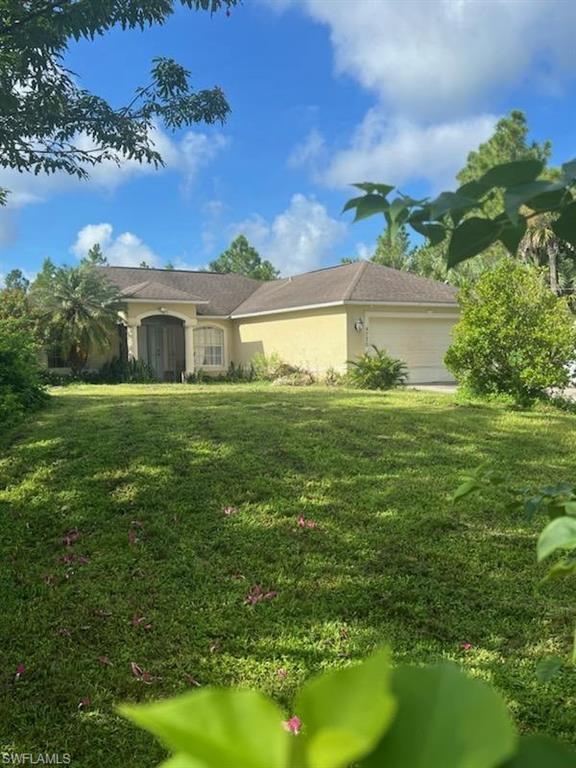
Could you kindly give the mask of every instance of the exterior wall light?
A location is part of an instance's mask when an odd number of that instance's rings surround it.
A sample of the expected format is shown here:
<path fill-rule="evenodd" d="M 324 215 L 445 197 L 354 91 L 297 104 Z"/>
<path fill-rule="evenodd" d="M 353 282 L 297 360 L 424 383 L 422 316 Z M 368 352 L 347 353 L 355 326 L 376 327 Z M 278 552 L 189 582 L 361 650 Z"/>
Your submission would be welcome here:
<path fill-rule="evenodd" d="M 363 332 L 364 326 L 364 322 L 362 318 L 359 318 L 355 321 L 354 326 L 355 330 L 359 333 Z"/>
<path fill-rule="evenodd" d="M 159 307 L 159 312 L 163 314 L 165 314 L 167 311 L 168 310 L 164 307 Z"/>

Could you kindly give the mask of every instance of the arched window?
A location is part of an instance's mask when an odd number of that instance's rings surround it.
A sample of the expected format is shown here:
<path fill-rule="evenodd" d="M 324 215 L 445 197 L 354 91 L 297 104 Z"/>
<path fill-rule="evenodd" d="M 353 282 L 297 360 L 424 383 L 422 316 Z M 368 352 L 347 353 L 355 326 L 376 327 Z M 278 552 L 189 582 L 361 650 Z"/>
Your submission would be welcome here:
<path fill-rule="evenodd" d="M 224 333 L 222 329 L 216 327 L 202 326 L 194 329 L 194 355 L 196 368 L 219 367 L 224 367 Z"/>

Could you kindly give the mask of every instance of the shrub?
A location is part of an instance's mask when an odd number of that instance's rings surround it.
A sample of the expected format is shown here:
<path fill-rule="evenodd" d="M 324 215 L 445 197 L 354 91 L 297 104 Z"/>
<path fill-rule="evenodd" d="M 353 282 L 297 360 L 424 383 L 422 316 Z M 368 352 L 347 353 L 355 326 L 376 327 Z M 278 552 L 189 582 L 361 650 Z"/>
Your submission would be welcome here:
<path fill-rule="evenodd" d="M 407 366 L 403 361 L 390 357 L 384 350 L 378 349 L 375 345 L 371 345 L 372 351 L 364 353 L 356 360 L 347 362 L 352 366 L 346 377 L 351 385 L 363 389 L 384 390 L 404 385 L 408 378 Z"/>
<path fill-rule="evenodd" d="M 341 385 L 344 382 L 345 376 L 334 368 L 330 366 L 326 371 L 324 377 L 324 382 L 326 386 L 332 387 Z"/>
<path fill-rule="evenodd" d="M 272 381 L 280 377 L 284 377 L 301 371 L 300 367 L 284 362 L 276 352 L 268 356 L 260 353 L 254 356 L 251 361 L 251 366 L 254 372 L 254 378 L 258 380 Z"/>
<path fill-rule="evenodd" d="M 232 361 L 229 365 L 228 370 L 223 380 L 233 383 L 236 382 L 253 381 L 255 377 L 255 372 L 252 364 L 245 366 L 241 364 L 236 364 Z"/>
<path fill-rule="evenodd" d="M 46 400 L 47 395 L 42 385 L 37 357 L 37 350 L 30 332 L 26 331 L 21 324 L 11 320 L 0 320 L 0 426 L 7 427 L 16 424 L 26 413 L 42 406 Z"/>
<path fill-rule="evenodd" d="M 152 383 L 156 382 L 155 373 L 149 364 L 142 360 L 131 359 L 126 361 L 116 357 L 111 360 L 104 363 L 99 372 L 83 372 L 79 379 L 88 383 L 104 383 L 108 384 L 121 383 Z"/>
<path fill-rule="evenodd" d="M 541 271 L 511 260 L 504 260 L 492 270 L 482 275 L 475 285 L 463 289 L 460 294 L 461 318 L 453 332 L 453 341 L 444 361 L 460 383 L 472 393 L 482 397 L 509 395 L 519 404 L 528 404 L 545 395 L 547 388 L 563 388 L 570 383 L 569 365 L 576 357 L 576 334 L 574 320 L 565 299 L 558 298 L 546 285 Z"/>
<path fill-rule="evenodd" d="M 301 369 L 285 375 L 279 376 L 272 381 L 272 385 L 285 386 L 308 386 L 315 383 L 315 379 L 312 373 L 304 369 Z"/>

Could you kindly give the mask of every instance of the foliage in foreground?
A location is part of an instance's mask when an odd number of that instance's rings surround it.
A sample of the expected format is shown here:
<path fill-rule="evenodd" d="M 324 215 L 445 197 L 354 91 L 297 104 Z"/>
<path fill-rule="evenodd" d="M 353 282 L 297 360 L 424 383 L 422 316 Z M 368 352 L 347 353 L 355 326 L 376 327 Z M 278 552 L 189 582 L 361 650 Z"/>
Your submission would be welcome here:
<path fill-rule="evenodd" d="M 391 668 L 387 651 L 380 651 L 362 663 L 322 674 L 306 683 L 294 702 L 294 714 L 286 720 L 274 701 L 255 691 L 210 688 L 163 702 L 120 708 L 127 717 L 159 738 L 174 756 L 161 764 L 167 768 L 221 768 L 229 765 L 238 768 L 345 768 L 352 763 L 359 768 L 530 768 L 537 765 L 549 768 L 569 768 L 574 765 L 575 755 L 567 748 L 541 737 L 518 737 L 503 699 L 490 685 L 465 675 L 452 665 L 421 667 L 402 666 Z"/>
<path fill-rule="evenodd" d="M 394 189 L 394 185 L 366 182 L 353 185 L 363 191 L 364 195 L 350 199 L 344 206 L 344 211 L 354 209 L 356 221 L 378 214 L 383 215 L 390 238 L 394 238 L 402 226 L 409 227 L 428 241 L 432 247 L 447 242 L 447 267 L 452 268 L 500 243 L 512 255 L 516 255 L 530 224 L 544 214 L 553 214 L 557 217 L 551 225 L 554 236 L 576 248 L 576 200 L 574 196 L 576 181 L 576 160 L 563 163 L 554 181 L 543 178 L 545 163 L 543 159 L 532 158 L 494 165 L 478 179 L 466 182 L 455 191 L 445 191 L 432 200 L 428 198 L 416 199 L 401 193 L 391 201 L 387 197 Z"/>
<path fill-rule="evenodd" d="M 36 349 L 31 334 L 23 328 L 17 320 L 0 320 L 0 427 L 4 429 L 17 423 L 27 412 L 39 408 L 45 401 L 47 396 L 41 384 Z"/>
<path fill-rule="evenodd" d="M 104 161 L 116 162 L 126 158 L 159 166 L 163 163 L 153 136 L 159 123 L 171 129 L 202 122 L 209 124 L 226 119 L 230 109 L 220 87 L 197 91 L 192 90 L 188 71 L 171 59 L 156 58 L 153 62 L 149 84 L 137 89 L 134 97 L 123 106 L 115 106 L 78 85 L 77 75 L 65 68 L 64 63 L 69 43 L 83 39 L 90 41 L 112 29 L 145 29 L 148 25 L 164 25 L 180 5 L 193 9 L 214 12 L 236 6 L 237 0 L 148 0 L 142 2 L 119 0 L 69 0 L 65 2 L 2 0 L 0 7 L 0 32 L 3 54 L 0 64 L 0 98 L 2 105 L 2 124 L 0 128 L 0 166 L 23 171 L 53 173 L 57 171 L 86 178 L 91 167 Z M 0 204 L 4 200 L 6 191 L 0 189 Z"/>
<path fill-rule="evenodd" d="M 513 485 L 505 475 L 485 465 L 480 466 L 466 477 L 454 494 L 454 501 L 458 501 L 474 493 L 494 487 L 509 509 L 523 512 L 528 520 L 539 514 L 545 515 L 549 521 L 540 534 L 537 543 L 537 560 L 541 562 L 554 555 L 561 557 L 550 567 L 544 581 L 554 581 L 576 575 L 576 484 L 564 482 L 539 488 L 524 487 L 520 488 Z M 544 660 L 547 678 L 561 667 L 563 660 L 553 659 Z M 572 652 L 572 663 L 576 665 L 576 633 L 575 631 Z"/>
<path fill-rule="evenodd" d="M 511 395 L 517 402 L 524 404 L 544 395 L 549 388 L 565 388 L 570 382 L 569 364 L 576 358 L 576 332 L 573 317 L 565 299 L 558 298 L 546 285 L 541 274 L 535 269 L 507 259 L 482 276 L 475 285 L 462 289 L 460 293 L 461 316 L 453 331 L 453 340 L 445 359 L 446 364 L 461 384 L 475 396 Z"/>
<path fill-rule="evenodd" d="M 346 377 L 347 381 L 353 386 L 363 389 L 378 390 L 385 390 L 404 385 L 408 379 L 408 372 L 406 364 L 402 361 L 388 355 L 386 351 L 379 348 L 375 345 L 371 345 L 371 351 L 367 351 L 356 359 L 348 361 L 350 368 Z"/>

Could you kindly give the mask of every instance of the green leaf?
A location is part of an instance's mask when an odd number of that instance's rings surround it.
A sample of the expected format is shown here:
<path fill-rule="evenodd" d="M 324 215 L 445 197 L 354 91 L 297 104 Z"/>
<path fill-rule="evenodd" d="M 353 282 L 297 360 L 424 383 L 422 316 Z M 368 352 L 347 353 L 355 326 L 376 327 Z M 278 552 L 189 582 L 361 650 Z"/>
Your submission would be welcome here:
<path fill-rule="evenodd" d="M 460 224 L 454 231 L 449 243 L 447 264 L 449 268 L 453 268 L 459 263 L 480 253 L 499 239 L 502 229 L 502 224 L 489 219 L 482 219 L 478 217 L 471 217 Z"/>
<path fill-rule="evenodd" d="M 205 763 L 197 761 L 188 754 L 178 753 L 160 764 L 158 768 L 203 768 Z"/>
<path fill-rule="evenodd" d="M 537 556 L 539 562 L 558 550 L 568 550 L 576 548 L 576 520 L 574 517 L 562 516 L 551 521 L 544 529 L 540 535 L 537 545 Z"/>
<path fill-rule="evenodd" d="M 567 501 L 560 504 L 564 509 L 566 515 L 571 516 L 576 516 L 576 501 Z"/>
<path fill-rule="evenodd" d="M 383 213 L 389 209 L 390 205 L 386 199 L 380 195 L 376 194 L 368 194 L 348 201 L 342 211 L 344 212 L 352 208 L 356 208 L 355 222 L 378 213 Z"/>
<path fill-rule="evenodd" d="M 576 201 L 564 207 L 560 216 L 556 221 L 552 223 L 552 228 L 555 233 L 560 239 L 564 240 L 574 246 L 576 246 Z"/>
<path fill-rule="evenodd" d="M 283 768 L 287 765 L 290 745 L 288 733 L 282 729 L 282 714 L 275 704 L 258 692 L 245 690 L 225 690 L 208 688 L 169 700 L 145 705 L 123 705 L 119 711 L 137 724 L 154 734 L 172 751 L 178 754 L 184 753 L 196 761 L 190 765 L 200 768 L 221 768 L 230 764 L 237 768 Z"/>
<path fill-rule="evenodd" d="M 352 185 L 368 193 L 377 193 L 385 197 L 388 194 L 396 187 L 390 185 L 374 183 L 366 182 L 356 183 Z"/>
<path fill-rule="evenodd" d="M 478 201 L 474 198 L 465 196 L 455 192 L 443 192 L 434 200 L 430 203 L 431 211 L 431 219 L 440 219 L 447 213 L 459 212 L 468 210 L 474 208 L 479 207 Z"/>
<path fill-rule="evenodd" d="M 576 573 L 576 561 L 573 559 L 567 558 L 563 558 L 551 567 L 546 575 L 542 580 L 542 582 L 546 582 L 560 579 L 572 576 Z"/>
<path fill-rule="evenodd" d="M 480 199 L 488 190 L 490 188 L 478 181 L 474 180 L 461 185 L 456 191 L 457 195 L 462 195 L 469 198 Z"/>
<path fill-rule="evenodd" d="M 455 492 L 452 497 L 452 502 L 455 502 L 460 499 L 479 489 L 481 487 L 479 483 L 475 479 L 471 479 L 466 481 L 459 486 Z"/>
<path fill-rule="evenodd" d="M 512 256 L 516 255 L 518 247 L 526 232 L 527 225 L 526 220 L 523 216 L 518 216 L 518 224 L 514 226 L 505 226 L 500 235 L 500 240 Z"/>
<path fill-rule="evenodd" d="M 536 676 L 540 683 L 546 683 L 553 679 L 563 666 L 565 661 L 557 656 L 551 656 L 541 659 L 536 666 Z"/>
<path fill-rule="evenodd" d="M 399 701 L 398 713 L 391 727 L 373 753 L 360 765 L 364 768 L 463 768 L 493 768 L 512 755 L 516 745 L 516 733 L 504 701 L 496 691 L 484 682 L 467 676 L 455 666 L 447 665 L 421 668 L 403 667 L 393 670 L 393 690 Z"/>
<path fill-rule="evenodd" d="M 304 744 L 300 745 L 310 768 L 338 768 L 346 766 L 372 750 L 390 724 L 396 710 L 395 700 L 390 691 L 390 668 L 388 651 L 380 651 L 361 664 L 323 674 L 307 683 L 296 700 L 295 710 L 302 719 Z"/>
<path fill-rule="evenodd" d="M 497 165 L 486 172 L 480 179 L 478 183 L 486 188 L 499 187 L 503 187 L 507 188 L 519 185 L 527 184 L 535 180 L 542 172 L 545 164 L 541 161 L 533 159 L 508 162 Z"/>
<path fill-rule="evenodd" d="M 504 206 L 507 214 L 511 221 L 516 222 L 519 208 L 523 205 L 530 207 L 530 201 L 534 199 L 537 200 L 542 198 L 544 193 L 549 193 L 564 189 L 564 185 L 559 183 L 540 180 L 508 188 L 504 194 Z"/>
<path fill-rule="evenodd" d="M 446 228 L 440 224 L 431 223 L 427 224 L 421 223 L 418 221 L 412 221 L 409 217 L 408 222 L 413 229 L 428 239 L 432 246 L 442 243 L 446 237 L 447 233 Z"/>
<path fill-rule="evenodd" d="M 542 736 L 522 736 L 520 739 L 519 748 L 515 756 L 509 761 L 500 768 L 576 768 L 576 757 L 573 749 Z"/>

